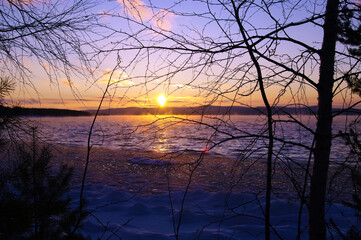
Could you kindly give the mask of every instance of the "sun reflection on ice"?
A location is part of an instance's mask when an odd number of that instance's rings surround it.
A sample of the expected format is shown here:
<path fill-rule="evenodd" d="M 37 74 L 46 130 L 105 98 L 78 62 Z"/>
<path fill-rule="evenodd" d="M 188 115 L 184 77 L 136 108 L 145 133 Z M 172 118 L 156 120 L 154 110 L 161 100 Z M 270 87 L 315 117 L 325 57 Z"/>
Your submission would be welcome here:
<path fill-rule="evenodd" d="M 163 134 L 159 135 L 161 136 L 157 136 L 153 144 L 153 150 L 157 152 L 165 152 L 169 151 L 171 146 L 170 146 L 168 137 Z"/>

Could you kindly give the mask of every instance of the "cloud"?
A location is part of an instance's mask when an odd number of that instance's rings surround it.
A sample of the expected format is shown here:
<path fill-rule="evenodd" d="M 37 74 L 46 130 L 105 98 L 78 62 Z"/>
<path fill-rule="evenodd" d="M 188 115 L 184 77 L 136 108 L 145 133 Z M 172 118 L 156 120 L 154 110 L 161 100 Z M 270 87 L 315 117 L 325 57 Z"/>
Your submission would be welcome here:
<path fill-rule="evenodd" d="M 34 4 L 38 2 L 40 2 L 40 3 L 44 1 L 38 0 L 16 0 L 11 2 L 13 3 L 11 4 L 15 4 L 19 6 L 24 5 L 29 5 Z M 5 1 L 5 3 L 8 3 L 8 1 Z"/>
<path fill-rule="evenodd" d="M 123 7 L 126 14 L 132 18 L 139 22 L 146 22 L 150 23 L 152 27 L 158 29 L 162 31 L 170 31 L 173 26 L 172 22 L 176 16 L 175 14 L 171 12 L 166 9 L 158 9 L 160 10 L 153 9 L 147 6 L 143 1 L 139 0 L 117 0 Z"/>
<path fill-rule="evenodd" d="M 179 83 L 175 84 L 172 85 L 172 86 L 177 88 L 181 88 L 192 89 L 192 87 L 191 86 Z"/>
<path fill-rule="evenodd" d="M 132 17 L 133 18 L 138 21 L 147 21 L 152 18 L 152 12 L 150 8 L 146 6 L 144 2 L 140 0 L 117 0 L 117 2 L 121 4 L 124 8 L 125 13 Z"/>
<path fill-rule="evenodd" d="M 170 31 L 172 27 L 172 24 L 173 20 L 176 16 L 172 13 L 165 9 L 162 9 L 156 13 L 153 19 L 153 25 L 154 25 L 158 28 L 164 31 Z"/>
<path fill-rule="evenodd" d="M 62 80 L 61 84 L 62 83 L 64 85 L 72 87 L 75 87 L 75 85 L 72 81 L 68 80 Z"/>
<path fill-rule="evenodd" d="M 119 86 L 132 86 L 136 84 L 133 81 L 129 80 L 129 75 L 126 73 L 122 71 L 116 71 L 112 73 L 113 72 L 109 70 L 108 72 L 107 70 L 99 80 L 99 83 L 108 83 L 111 76 L 110 84 L 115 84 Z"/>
<path fill-rule="evenodd" d="M 18 106 L 29 105 L 39 104 L 42 102 L 38 99 L 31 98 L 27 99 L 15 99 L 17 100 L 11 99 L 4 99 L 4 103 L 7 105 L 11 106 L 15 105 L 16 106 L 20 105 Z"/>

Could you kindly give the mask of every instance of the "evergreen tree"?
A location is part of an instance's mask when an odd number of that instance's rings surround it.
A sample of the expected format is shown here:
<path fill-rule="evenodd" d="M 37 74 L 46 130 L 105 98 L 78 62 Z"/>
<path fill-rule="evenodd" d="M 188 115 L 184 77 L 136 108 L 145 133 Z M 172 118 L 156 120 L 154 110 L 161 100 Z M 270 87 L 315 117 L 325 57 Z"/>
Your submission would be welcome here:
<path fill-rule="evenodd" d="M 361 23 L 360 25 L 361 19 L 361 3 L 356 2 L 352 4 L 345 4 L 342 8 L 339 14 L 338 23 L 338 28 L 337 26 L 338 31 L 337 40 L 343 44 L 347 45 L 349 51 L 351 55 L 356 56 L 361 56 Z"/>
<path fill-rule="evenodd" d="M 7 128 L 8 124 L 12 119 L 7 113 L 6 111 L 3 111 L 4 107 L 4 97 L 9 94 L 14 90 L 15 84 L 13 80 L 9 77 L 0 77 L 0 150 L 3 145 L 4 145 L 6 141 L 4 135 L 4 133 L 7 131 L 3 131 Z"/>
<path fill-rule="evenodd" d="M 31 146 L 23 144 L 18 147 L 14 160 L 10 166 L 1 172 L 0 181 L 0 220 L 0 239 L 69 239 L 85 239 L 81 234 L 70 235 L 71 231 L 77 219 L 78 210 L 70 208 L 71 198 L 65 195 L 69 190 L 73 169 L 66 166 L 62 166 L 56 170 L 50 167 L 51 153 L 47 146 L 40 147 L 34 133 Z"/>
<path fill-rule="evenodd" d="M 337 37 L 339 42 L 348 46 L 348 51 L 352 56 L 361 57 L 361 3 L 355 3 L 350 6 L 345 5 L 340 12 L 338 20 L 338 33 Z M 358 74 L 349 76 L 351 75 L 346 74 L 345 79 L 348 85 L 352 92 L 358 94 L 361 98 L 361 80 Z"/>
<path fill-rule="evenodd" d="M 353 208 L 356 212 L 356 216 L 358 220 L 361 220 L 361 171 L 360 167 L 356 164 L 354 168 L 351 171 L 352 181 L 354 188 L 354 192 L 352 196 L 353 202 L 346 201 L 342 202 L 347 206 Z M 350 148 L 350 153 L 352 158 L 356 159 L 356 163 L 360 163 L 361 161 L 361 144 L 358 138 L 358 133 L 351 128 L 349 134 L 344 134 L 344 138 L 347 144 Z M 347 234 L 346 239 L 357 240 L 361 239 L 361 229 L 359 225 L 354 225 L 350 227 L 350 228 Z"/>

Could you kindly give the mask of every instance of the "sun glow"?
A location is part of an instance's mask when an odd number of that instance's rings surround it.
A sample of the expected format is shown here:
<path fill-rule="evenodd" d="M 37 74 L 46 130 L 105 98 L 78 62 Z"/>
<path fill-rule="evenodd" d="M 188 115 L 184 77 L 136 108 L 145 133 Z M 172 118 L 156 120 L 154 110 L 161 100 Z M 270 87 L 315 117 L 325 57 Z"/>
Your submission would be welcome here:
<path fill-rule="evenodd" d="M 167 100 L 165 96 L 164 95 L 160 95 L 157 99 L 159 105 L 162 107 L 164 106 Z"/>

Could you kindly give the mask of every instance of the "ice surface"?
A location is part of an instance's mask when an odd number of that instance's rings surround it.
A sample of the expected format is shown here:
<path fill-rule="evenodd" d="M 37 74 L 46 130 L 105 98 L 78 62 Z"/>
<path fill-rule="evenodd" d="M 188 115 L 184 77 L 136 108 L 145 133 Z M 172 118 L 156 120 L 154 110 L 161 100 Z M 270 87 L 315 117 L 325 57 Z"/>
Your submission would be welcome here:
<path fill-rule="evenodd" d="M 169 161 L 159 160 L 154 160 L 146 158 L 133 158 L 128 160 L 130 163 L 142 165 L 152 165 L 156 166 L 165 165 L 170 165 L 173 163 Z"/>
<path fill-rule="evenodd" d="M 99 116 L 94 128 L 91 141 L 92 145 L 111 148 L 142 151 L 146 149 L 155 151 L 166 152 L 170 152 L 180 150 L 202 151 L 211 142 L 223 142 L 212 149 L 211 152 L 231 156 L 238 156 L 242 150 L 248 147 L 249 142 L 249 138 L 235 138 L 231 140 L 223 141 L 229 138 L 228 134 L 215 133 L 213 128 L 209 128 L 204 125 L 194 126 L 195 123 L 173 119 L 154 122 L 160 118 L 148 115 L 130 116 L 121 116 Z M 57 117 L 55 122 L 54 118 L 48 117 L 26 118 L 41 126 L 41 137 L 48 142 L 52 142 L 80 146 L 86 146 L 89 131 L 89 127 L 93 119 L 92 115 L 87 117 Z M 222 132 L 230 133 L 234 136 L 243 135 L 243 130 L 252 134 L 259 134 L 264 131 L 263 127 L 264 119 L 262 121 L 259 116 L 254 115 L 231 115 L 232 121 L 219 125 L 215 119 L 202 119 L 208 124 L 212 125 L 216 124 L 218 129 Z M 308 145 L 312 142 L 312 135 L 305 128 L 301 128 L 297 125 L 284 123 L 284 127 L 277 127 L 275 133 L 275 137 L 284 138 L 292 142 Z M 294 145 L 293 146 L 276 141 L 274 146 L 276 153 L 279 148 L 290 157 L 298 161 L 306 161 L 308 158 L 308 151 Z M 334 138 L 332 143 L 331 160 L 336 161 L 345 157 L 344 142 L 343 138 Z M 346 126 L 345 116 L 336 116 L 333 125 L 335 135 Z M 265 154 L 264 141 L 255 141 L 254 149 L 257 149 L 255 155 L 262 156 Z M 314 130 L 316 125 L 315 120 L 309 116 L 302 116 L 303 124 Z M 347 116 L 350 122 L 354 117 Z M 192 116 L 196 119 L 200 117 Z"/>

